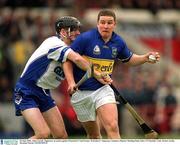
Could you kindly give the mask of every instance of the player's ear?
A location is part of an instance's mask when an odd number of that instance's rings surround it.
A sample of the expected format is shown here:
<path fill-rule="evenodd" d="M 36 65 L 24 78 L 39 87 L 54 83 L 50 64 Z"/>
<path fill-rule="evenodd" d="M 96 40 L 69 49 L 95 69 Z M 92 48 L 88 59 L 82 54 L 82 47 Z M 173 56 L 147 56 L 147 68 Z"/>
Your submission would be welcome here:
<path fill-rule="evenodd" d="M 115 20 L 114 23 L 115 27 L 117 23 Z"/>
<path fill-rule="evenodd" d="M 60 30 L 60 34 L 62 37 L 66 37 L 67 35 L 67 30 L 63 28 Z"/>
<path fill-rule="evenodd" d="M 64 28 L 63 27 L 60 31 L 60 34 L 65 34 L 65 32 L 66 32 Z"/>

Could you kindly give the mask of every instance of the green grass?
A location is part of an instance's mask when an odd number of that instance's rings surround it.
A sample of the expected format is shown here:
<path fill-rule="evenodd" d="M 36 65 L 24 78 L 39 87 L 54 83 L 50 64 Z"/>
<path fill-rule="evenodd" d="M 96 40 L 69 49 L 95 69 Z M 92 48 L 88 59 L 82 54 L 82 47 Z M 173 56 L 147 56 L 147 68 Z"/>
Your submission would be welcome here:
<path fill-rule="evenodd" d="M 175 134 L 167 134 L 159 135 L 159 139 L 180 139 L 180 133 L 175 133 L 177 134 L 173 133 Z M 125 136 L 122 135 L 122 139 L 144 139 L 144 136 L 143 135 L 133 136 L 131 137 L 127 136 L 129 137 Z M 70 139 L 87 139 L 85 135 L 83 136 L 84 135 L 80 136 L 69 136 Z M 103 139 L 106 139 L 105 135 L 104 137 L 103 135 Z"/>

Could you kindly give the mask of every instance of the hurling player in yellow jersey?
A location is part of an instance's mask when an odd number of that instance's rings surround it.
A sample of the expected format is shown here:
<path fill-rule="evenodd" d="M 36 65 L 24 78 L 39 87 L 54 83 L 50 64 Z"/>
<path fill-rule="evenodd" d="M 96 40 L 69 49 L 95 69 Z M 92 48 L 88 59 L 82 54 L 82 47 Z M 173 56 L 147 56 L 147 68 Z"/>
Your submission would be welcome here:
<path fill-rule="evenodd" d="M 129 65 L 134 66 L 143 64 L 147 62 L 150 63 L 155 63 L 159 61 L 160 57 L 159 53 L 155 52 L 150 52 L 146 54 L 142 55 L 138 55 L 131 52 L 122 38 L 114 32 L 116 24 L 116 17 L 114 12 L 110 10 L 101 10 L 98 15 L 97 22 L 97 28 L 92 29 L 79 35 L 76 40 L 72 43 L 71 48 L 76 52 L 80 54 L 85 58 L 94 64 L 94 68 L 100 72 L 105 72 L 111 75 L 113 70 L 114 61 L 118 60 Z M 77 115 L 78 119 L 82 124 L 86 131 L 88 138 L 95 139 L 101 138 L 100 129 L 98 124 L 97 117 L 98 117 L 107 134 L 107 137 L 111 139 L 119 139 L 120 137 L 119 129 L 118 124 L 118 115 L 115 97 L 112 88 L 108 85 L 104 85 L 99 82 L 94 78 L 90 78 L 84 83 L 80 86 L 76 92 L 72 94 L 71 102 Z M 74 78 L 76 83 L 80 80 L 85 72 L 81 70 L 75 66 L 73 70 Z M 153 54 L 157 61 L 150 61 L 148 57 Z M 71 84 L 73 79 L 68 79 L 69 86 L 73 86 Z"/>

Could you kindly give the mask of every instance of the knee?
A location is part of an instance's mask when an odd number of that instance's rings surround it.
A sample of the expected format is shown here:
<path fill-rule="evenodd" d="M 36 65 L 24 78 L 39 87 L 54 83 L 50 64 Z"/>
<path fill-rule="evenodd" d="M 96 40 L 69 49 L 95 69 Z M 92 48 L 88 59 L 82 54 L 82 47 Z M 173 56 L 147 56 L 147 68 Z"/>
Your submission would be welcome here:
<path fill-rule="evenodd" d="M 89 134 L 88 133 L 87 138 L 92 139 L 101 139 L 101 135 L 99 134 Z"/>
<path fill-rule="evenodd" d="M 67 132 L 65 131 L 61 132 L 59 132 L 55 134 L 53 134 L 53 138 L 58 139 L 67 139 L 68 137 Z"/>
<path fill-rule="evenodd" d="M 61 138 L 62 139 L 67 139 L 68 137 L 67 133 L 64 133 Z"/>
<path fill-rule="evenodd" d="M 119 130 L 118 123 L 115 121 L 113 121 L 109 123 L 107 128 L 108 128 L 109 131 L 114 132 L 119 132 Z"/>
<path fill-rule="evenodd" d="M 92 139 L 101 139 L 101 135 L 88 135 L 87 138 Z"/>
<path fill-rule="evenodd" d="M 38 140 L 39 139 L 48 139 L 50 136 L 50 130 L 42 130 L 44 131 L 36 132 L 35 135 Z"/>

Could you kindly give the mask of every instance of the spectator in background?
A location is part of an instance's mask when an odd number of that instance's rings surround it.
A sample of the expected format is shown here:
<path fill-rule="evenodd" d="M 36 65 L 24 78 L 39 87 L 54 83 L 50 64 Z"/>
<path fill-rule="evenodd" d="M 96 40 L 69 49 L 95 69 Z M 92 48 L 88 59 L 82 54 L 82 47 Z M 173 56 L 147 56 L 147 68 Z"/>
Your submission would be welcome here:
<path fill-rule="evenodd" d="M 150 10 L 155 16 L 161 7 L 163 5 L 161 4 L 161 0 L 152 0 L 154 1 L 150 1 Z"/>
<path fill-rule="evenodd" d="M 133 0 L 121 0 L 120 3 L 121 7 L 124 8 L 128 9 L 129 8 L 130 9 L 134 7 L 134 5 Z"/>
<path fill-rule="evenodd" d="M 140 108 L 141 112 L 144 117 L 145 120 L 148 120 L 148 124 L 152 127 L 154 128 L 156 123 L 155 120 L 156 110 L 157 96 L 156 92 L 157 94 L 157 80 L 156 75 L 153 71 L 149 71 L 146 77 L 144 86 L 143 95 L 142 99 L 140 105 L 141 103 L 142 108 Z"/>
<path fill-rule="evenodd" d="M 180 9 L 180 0 L 175 0 L 174 3 L 174 8 L 178 10 Z"/>
<path fill-rule="evenodd" d="M 150 3 L 150 1 L 148 0 L 141 0 L 143 1 L 139 0 L 135 0 L 135 5 L 134 3 L 135 8 L 144 9 L 149 9 Z"/>
<path fill-rule="evenodd" d="M 157 107 L 156 105 L 157 110 L 156 117 L 157 123 L 156 127 L 159 133 L 163 134 L 168 133 L 171 131 L 173 131 L 172 128 L 172 120 L 173 116 L 175 113 L 177 107 L 177 101 L 176 97 L 173 93 L 173 89 L 169 81 L 169 73 L 171 72 L 170 70 L 166 70 L 163 75 L 161 80 L 158 86 L 157 95 Z"/>
<path fill-rule="evenodd" d="M 14 76 L 13 72 L 14 73 L 12 65 L 9 59 L 5 56 L 4 57 L 3 51 L 0 55 L 1 55 L 0 62 L 0 102 L 7 102 L 11 101 L 12 97 L 12 92 L 13 86 Z"/>
<path fill-rule="evenodd" d="M 162 8 L 165 9 L 173 9 L 174 7 L 174 1 L 172 0 L 163 0 L 162 3 Z M 177 1 L 178 0 L 176 0 L 176 1 Z"/>
<path fill-rule="evenodd" d="M 177 23 L 174 28 L 174 36 L 172 40 L 172 46 L 173 48 L 172 52 L 172 56 L 174 59 L 176 63 L 180 64 L 180 52 L 179 54 L 180 50 L 180 21 L 178 22 Z"/>

